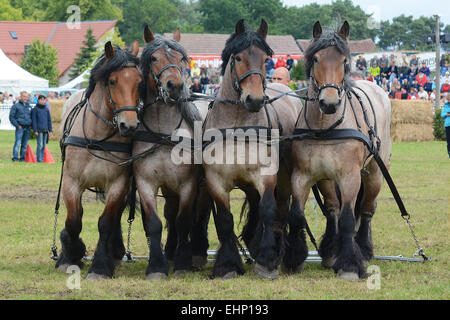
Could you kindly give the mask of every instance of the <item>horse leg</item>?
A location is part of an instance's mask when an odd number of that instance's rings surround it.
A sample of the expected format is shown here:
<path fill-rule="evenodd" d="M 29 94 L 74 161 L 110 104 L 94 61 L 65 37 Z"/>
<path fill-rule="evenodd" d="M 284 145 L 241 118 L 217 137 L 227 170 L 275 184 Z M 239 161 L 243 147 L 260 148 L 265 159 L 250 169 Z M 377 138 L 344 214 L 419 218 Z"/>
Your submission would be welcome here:
<path fill-rule="evenodd" d="M 373 249 L 371 229 L 371 221 L 376 209 L 376 199 L 381 189 L 383 179 L 382 174 L 377 164 L 372 160 L 367 168 L 370 173 L 368 176 L 363 176 L 363 193 L 359 210 L 359 227 L 355 239 L 360 248 L 365 264 L 373 258 Z"/>
<path fill-rule="evenodd" d="M 180 197 L 178 214 L 176 218 L 176 226 L 178 242 L 174 262 L 174 273 L 177 275 L 192 271 L 192 249 L 189 236 L 192 229 L 193 221 L 193 212 L 195 201 L 195 197 L 197 193 L 197 182 L 193 179 L 183 186 L 180 192 Z"/>
<path fill-rule="evenodd" d="M 252 240 L 250 245 L 256 256 L 255 272 L 262 277 L 272 279 L 276 278 L 278 276 L 278 272 L 277 268 L 281 261 L 282 256 L 281 243 L 282 236 L 280 235 L 276 236 L 274 226 L 277 213 L 277 205 L 274 192 L 276 181 L 276 176 L 274 180 L 269 178 L 267 182 L 259 190 L 261 199 L 259 205 L 259 223 L 254 237 Z"/>
<path fill-rule="evenodd" d="M 164 253 L 169 263 L 173 262 L 177 245 L 178 240 L 177 238 L 176 223 L 175 223 L 179 205 L 179 196 L 164 189 L 162 189 L 163 194 L 166 198 L 164 206 L 164 217 L 166 218 L 168 231 L 166 243 L 164 249 Z"/>
<path fill-rule="evenodd" d="M 195 204 L 194 213 L 194 220 L 191 233 L 192 257 L 192 262 L 194 267 L 200 269 L 207 263 L 207 251 L 209 247 L 208 236 L 208 226 L 211 210 L 214 203 L 205 185 L 204 186 L 200 185 Z"/>
<path fill-rule="evenodd" d="M 326 229 L 319 247 L 319 251 L 318 252 L 322 259 L 322 264 L 324 267 L 331 268 L 335 263 L 338 252 L 337 244 L 338 242 L 338 218 L 340 211 L 340 202 L 335 189 L 335 185 L 334 181 L 328 180 L 323 180 L 316 183 L 324 198 L 324 202 L 326 219 Z"/>
<path fill-rule="evenodd" d="M 65 205 L 67 209 L 67 215 L 65 223 L 65 227 L 60 234 L 60 238 L 62 246 L 62 250 L 56 263 L 55 268 L 63 272 L 65 272 L 70 265 L 76 265 L 81 268 L 83 265 L 82 259 L 85 253 L 86 249 L 85 245 L 79 235 L 82 229 L 82 224 L 83 208 L 81 202 L 81 189 L 74 187 L 78 185 L 76 181 L 65 175 L 63 182 L 62 192 Z"/>
<path fill-rule="evenodd" d="M 358 193 L 360 189 L 361 181 L 360 171 L 355 169 L 343 175 L 338 183 L 342 198 L 342 208 L 338 223 L 338 255 L 333 268 L 339 277 L 348 280 L 357 280 L 365 276 L 366 272 L 364 267 L 363 260 L 359 247 L 355 241 L 354 234 L 356 224 L 354 212 L 355 212 L 355 204 Z"/>
<path fill-rule="evenodd" d="M 249 206 L 249 210 L 247 216 L 247 220 L 243 228 L 241 235 L 242 239 L 249 250 L 251 256 L 256 258 L 256 253 L 253 249 L 251 242 L 255 234 L 258 225 L 259 217 L 259 213 L 258 208 L 259 210 L 260 196 L 258 190 L 251 186 L 246 186 L 242 188 L 246 195 L 246 200 Z"/>
<path fill-rule="evenodd" d="M 234 232 L 234 227 L 233 216 L 230 211 L 229 192 L 220 186 L 215 184 L 221 180 L 216 177 L 213 179 L 206 178 L 208 189 L 217 206 L 217 212 L 213 215 L 217 232 L 218 238 L 220 242 L 220 246 L 216 256 L 216 260 L 213 269 L 212 277 L 220 277 L 225 279 L 232 278 L 240 274 L 246 273 L 237 247 L 237 238 Z"/>
<path fill-rule="evenodd" d="M 292 175 L 291 180 L 292 192 L 293 196 L 291 209 L 288 214 L 287 221 L 289 229 L 289 233 L 287 237 L 286 252 L 283 258 L 282 270 L 288 272 L 301 272 L 305 261 L 308 255 L 308 248 L 306 243 L 305 228 L 305 221 L 304 210 L 310 189 L 310 183 L 306 176 L 304 176 L 295 170 Z"/>
<path fill-rule="evenodd" d="M 122 241 L 118 252 L 115 246 L 119 239 L 122 240 L 122 235 L 118 236 L 118 233 L 121 229 L 121 216 L 124 209 L 129 185 L 126 179 L 129 177 L 124 177 L 113 184 L 108 190 L 106 202 L 104 210 L 98 221 L 99 239 L 92 264 L 88 273 L 87 279 L 91 279 L 112 278 L 114 273 L 115 265 L 116 267 L 115 260 L 122 258 L 125 252 Z"/>
<path fill-rule="evenodd" d="M 141 201 L 141 209 L 144 228 L 150 252 L 149 257 L 149 263 L 146 272 L 147 279 L 149 280 L 166 278 L 169 271 L 169 266 L 166 258 L 162 250 L 161 240 L 163 227 L 160 219 L 158 216 L 157 211 L 156 200 L 157 188 L 147 183 L 143 180 L 136 178 L 137 186 Z"/>

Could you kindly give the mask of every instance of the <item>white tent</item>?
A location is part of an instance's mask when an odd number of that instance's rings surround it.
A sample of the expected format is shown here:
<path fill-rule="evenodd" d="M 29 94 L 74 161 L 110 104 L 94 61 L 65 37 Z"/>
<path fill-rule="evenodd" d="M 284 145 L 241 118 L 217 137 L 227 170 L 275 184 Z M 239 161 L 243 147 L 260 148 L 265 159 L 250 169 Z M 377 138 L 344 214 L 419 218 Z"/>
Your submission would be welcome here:
<path fill-rule="evenodd" d="M 77 77 L 72 80 L 69 82 L 59 87 L 60 90 L 66 89 L 81 88 L 81 86 L 84 82 L 89 81 L 90 69 L 87 69 Z"/>
<path fill-rule="evenodd" d="M 3 92 L 7 91 L 9 93 L 15 96 L 19 95 L 21 91 L 26 91 L 30 92 L 34 90 L 40 90 L 47 89 L 49 81 L 45 79 L 35 76 L 23 69 L 11 60 L 5 55 L 0 48 L 0 91 Z"/>

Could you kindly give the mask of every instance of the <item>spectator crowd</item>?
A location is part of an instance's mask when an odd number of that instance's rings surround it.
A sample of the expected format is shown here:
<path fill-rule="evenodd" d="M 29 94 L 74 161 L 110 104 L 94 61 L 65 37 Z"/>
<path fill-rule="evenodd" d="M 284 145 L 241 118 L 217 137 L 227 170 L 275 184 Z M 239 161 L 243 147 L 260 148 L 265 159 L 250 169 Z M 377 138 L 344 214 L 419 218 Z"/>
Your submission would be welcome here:
<path fill-rule="evenodd" d="M 356 61 L 356 72 L 351 73 L 353 78 L 358 79 L 362 78 L 375 83 L 381 87 L 388 94 L 391 99 L 421 99 L 433 101 L 436 99 L 436 86 L 430 70 L 425 61 L 420 61 L 414 54 L 409 57 L 403 53 L 401 57 L 401 65 L 397 64 L 393 53 L 388 58 L 387 54 L 382 54 L 381 58 L 376 55 L 367 62 L 361 54 Z M 444 54 L 441 60 L 439 71 L 436 76 L 440 76 L 440 90 L 441 94 L 440 99 L 445 98 L 450 90 L 450 66 Z"/>

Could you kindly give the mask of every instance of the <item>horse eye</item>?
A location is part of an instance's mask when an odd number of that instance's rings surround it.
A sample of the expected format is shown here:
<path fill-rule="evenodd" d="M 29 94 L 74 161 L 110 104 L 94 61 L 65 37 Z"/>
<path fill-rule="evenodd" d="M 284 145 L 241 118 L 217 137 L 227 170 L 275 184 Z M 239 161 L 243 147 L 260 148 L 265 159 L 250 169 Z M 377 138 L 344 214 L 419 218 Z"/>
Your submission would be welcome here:
<path fill-rule="evenodd" d="M 240 62 L 242 60 L 240 56 L 236 56 L 236 61 Z"/>
<path fill-rule="evenodd" d="M 318 63 L 318 58 L 316 57 L 314 57 L 314 63 Z"/>
<path fill-rule="evenodd" d="M 156 62 L 157 60 L 157 58 L 153 56 L 152 55 L 151 60 L 152 62 Z"/>
<path fill-rule="evenodd" d="M 115 86 L 116 82 L 114 80 L 110 79 L 109 81 L 109 85 L 111 86 Z"/>

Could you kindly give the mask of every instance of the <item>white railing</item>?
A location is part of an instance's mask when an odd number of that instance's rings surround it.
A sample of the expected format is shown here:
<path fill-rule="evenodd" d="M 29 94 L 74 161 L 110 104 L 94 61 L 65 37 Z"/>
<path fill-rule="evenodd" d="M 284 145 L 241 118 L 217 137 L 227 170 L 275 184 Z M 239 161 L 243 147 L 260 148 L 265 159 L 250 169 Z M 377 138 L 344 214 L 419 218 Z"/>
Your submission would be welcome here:
<path fill-rule="evenodd" d="M 0 104 L 0 130 L 15 130 L 15 127 L 10 123 L 9 119 L 9 115 L 12 105 L 13 104 Z"/>

